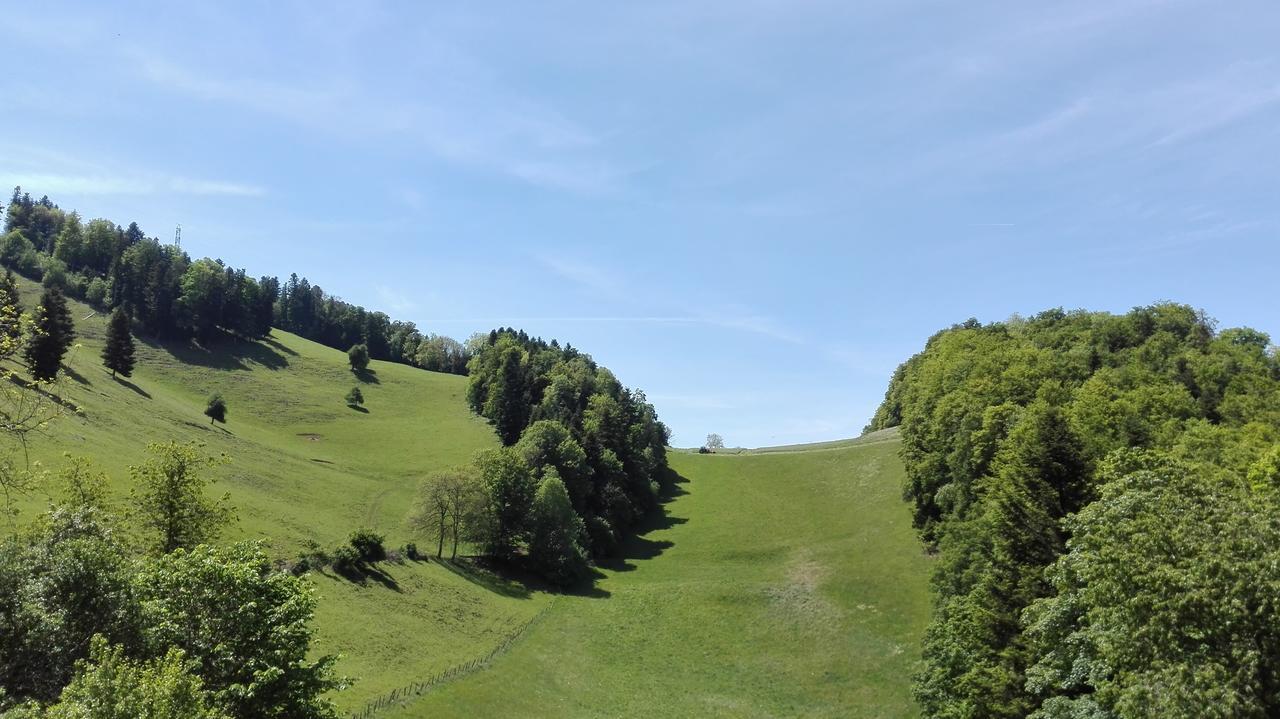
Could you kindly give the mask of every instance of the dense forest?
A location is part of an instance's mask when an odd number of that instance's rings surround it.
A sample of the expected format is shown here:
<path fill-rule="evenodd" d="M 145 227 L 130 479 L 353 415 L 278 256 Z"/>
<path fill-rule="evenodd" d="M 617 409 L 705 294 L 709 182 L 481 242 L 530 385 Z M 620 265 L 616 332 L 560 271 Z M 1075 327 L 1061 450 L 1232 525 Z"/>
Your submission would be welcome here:
<path fill-rule="evenodd" d="M 452 338 L 420 332 L 412 322 L 393 321 L 385 314 L 347 303 L 294 274 L 282 283 L 274 276 L 255 279 L 217 259 L 193 260 L 178 247 L 145 236 L 135 222 L 124 228 L 102 218 L 84 222 L 77 213 L 64 211 L 46 197 L 34 200 L 19 187 L 14 189 L 5 216 L 4 236 L 0 240 L 0 263 L 27 277 L 55 287 L 104 311 L 123 305 L 141 329 L 152 336 L 213 341 L 221 331 L 252 339 L 266 336 L 274 326 L 343 351 L 356 344 L 365 344 L 372 358 L 418 366 L 429 370 L 465 374 L 470 350 Z"/>
<path fill-rule="evenodd" d="M 940 332 L 897 370 L 869 429 L 900 426 L 908 478 L 905 492 L 922 538 L 937 553 L 934 612 L 915 689 L 927 717 L 1262 717 L 1280 714 L 1280 408 L 1280 358 L 1266 335 L 1250 329 L 1216 330 L 1212 320 L 1184 305 L 1158 304 L 1119 315 L 1055 310 L 985 326 L 973 320 Z"/>
<path fill-rule="evenodd" d="M 511 559 L 526 545 L 535 569 L 554 581 L 569 583 L 584 575 L 587 556 L 603 557 L 614 553 L 624 532 L 657 507 L 659 494 L 671 479 L 665 452 L 670 435 L 642 391 L 626 389 L 612 373 L 572 347 L 549 343 L 509 328 L 492 331 L 471 361 L 467 398 L 473 410 L 492 421 L 504 446 L 481 458 L 478 464 L 485 483 L 492 527 L 485 539 L 492 555 Z M 564 497 L 561 527 L 555 528 L 552 547 L 538 540 L 549 532 L 539 530 L 538 496 L 548 492 Z"/>

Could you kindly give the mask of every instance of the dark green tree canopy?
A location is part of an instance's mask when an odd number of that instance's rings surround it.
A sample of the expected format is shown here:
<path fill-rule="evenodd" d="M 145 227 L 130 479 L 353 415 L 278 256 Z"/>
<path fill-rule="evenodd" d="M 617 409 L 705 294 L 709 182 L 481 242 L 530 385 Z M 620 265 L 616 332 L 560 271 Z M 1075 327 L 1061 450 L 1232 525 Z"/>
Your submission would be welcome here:
<path fill-rule="evenodd" d="M 228 411 L 226 402 L 220 393 L 215 393 L 208 398 L 204 414 L 211 418 L 211 425 L 215 422 L 225 423 Z"/>
<path fill-rule="evenodd" d="M 108 325 L 106 341 L 102 354 L 104 366 L 112 370 L 113 377 L 118 373 L 126 377 L 130 377 L 135 364 L 135 343 L 130 329 L 131 319 L 122 306 L 116 308 L 112 314 Z"/>
<path fill-rule="evenodd" d="M 52 381 L 56 376 L 63 360 L 75 337 L 73 320 L 62 292 L 56 286 L 46 288 L 35 313 L 34 330 L 26 348 L 25 357 L 33 377 L 41 381 Z"/>

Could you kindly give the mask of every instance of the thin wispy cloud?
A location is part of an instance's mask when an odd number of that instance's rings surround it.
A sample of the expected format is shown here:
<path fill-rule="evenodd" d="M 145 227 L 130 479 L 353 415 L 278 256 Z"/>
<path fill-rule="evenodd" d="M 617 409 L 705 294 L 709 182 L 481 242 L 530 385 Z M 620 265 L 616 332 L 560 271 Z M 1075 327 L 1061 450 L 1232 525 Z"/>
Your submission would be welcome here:
<path fill-rule="evenodd" d="M 264 187 L 233 182 L 215 181 L 164 175 L 113 176 L 105 175 L 79 175 L 33 172 L 0 168 L 0 186 L 23 186 L 41 194 L 56 195 L 182 195 L 205 196 L 258 197 L 267 194 Z"/>
<path fill-rule="evenodd" d="M 464 81 L 430 82 L 416 94 L 388 96 L 360 83 L 336 82 L 330 76 L 277 78 L 231 75 L 220 69 L 198 69 L 178 63 L 151 50 L 134 47 L 123 53 L 141 78 L 169 92 L 205 101 L 232 105 L 328 135 L 342 142 L 364 142 L 371 138 L 396 137 L 404 148 L 424 151 L 444 161 L 494 173 L 538 187 L 591 195 L 610 191 L 633 171 L 619 166 L 602 153 L 600 136 L 567 119 L 560 113 L 474 73 Z M 466 63 L 456 63 L 442 69 L 441 77 L 448 77 Z"/>

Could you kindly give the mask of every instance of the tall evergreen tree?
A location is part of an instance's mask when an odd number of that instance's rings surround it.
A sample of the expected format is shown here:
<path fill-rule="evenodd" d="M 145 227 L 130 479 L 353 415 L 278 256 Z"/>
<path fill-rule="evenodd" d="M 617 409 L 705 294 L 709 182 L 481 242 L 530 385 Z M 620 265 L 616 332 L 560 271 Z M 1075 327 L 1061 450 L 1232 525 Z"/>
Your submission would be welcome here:
<path fill-rule="evenodd" d="M 21 324 L 20 319 L 22 311 L 19 292 L 12 271 L 6 269 L 4 276 L 0 280 L 0 356 L 9 357 L 17 351 L 21 332 Z"/>
<path fill-rule="evenodd" d="M 130 376 L 135 363 L 135 344 L 130 329 L 131 319 L 122 306 L 118 306 L 114 311 L 109 322 L 105 347 L 102 352 L 102 356 L 105 366 L 112 370 L 113 379 L 118 373 L 126 377 Z"/>
<path fill-rule="evenodd" d="M 45 289 L 36 312 L 34 332 L 26 348 L 25 357 L 33 377 L 41 381 L 49 381 L 55 378 L 66 352 L 74 338 L 74 327 L 72 318 L 61 290 L 54 286 Z"/>

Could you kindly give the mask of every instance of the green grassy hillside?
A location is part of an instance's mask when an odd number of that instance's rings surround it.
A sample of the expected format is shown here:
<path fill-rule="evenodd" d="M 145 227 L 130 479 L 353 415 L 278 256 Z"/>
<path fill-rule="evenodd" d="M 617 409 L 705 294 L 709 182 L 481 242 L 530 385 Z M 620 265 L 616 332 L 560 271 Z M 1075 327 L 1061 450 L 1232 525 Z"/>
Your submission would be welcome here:
<path fill-rule="evenodd" d="M 239 518 L 226 537 L 264 539 L 273 557 L 293 557 L 305 539 L 333 547 L 360 525 L 385 531 L 392 546 L 409 541 L 402 523 L 419 477 L 433 470 L 468 461 L 477 450 L 498 444 L 490 427 L 466 408 L 465 378 L 381 362 L 372 363 L 368 381 L 361 382 L 348 370 L 345 354 L 279 331 L 266 341 L 217 344 L 209 351 L 187 344 L 138 344 L 138 366 L 130 380 L 113 380 L 99 359 L 107 319 L 84 305 L 71 302 L 78 338 L 57 392 L 80 410 L 56 420 L 46 435 L 34 438 L 32 457 L 51 469 L 59 466 L 65 452 L 89 457 L 109 474 L 122 510 L 128 506 L 129 466 L 144 460 L 148 441 L 201 440 L 210 453 L 226 453 L 231 461 L 214 471 L 219 480 L 215 490 L 229 492 Z M 338 671 L 359 680 L 337 698 L 341 707 L 354 708 L 395 687 L 485 654 L 538 611 L 548 598 L 542 595 L 514 596 L 493 591 L 494 578 L 428 562 L 384 563 L 384 576 L 361 585 L 328 574 L 312 573 L 321 599 L 317 614 L 318 651 L 343 654 Z M 230 406 L 227 425 L 212 426 L 202 413 L 207 395 L 221 391 Z M 346 407 L 342 397 L 357 384 L 366 397 L 365 413 Z M 23 304 L 28 310 L 38 302 L 39 287 L 23 282 Z M 22 518 L 29 518 L 45 506 L 39 493 L 26 500 Z"/>
<path fill-rule="evenodd" d="M 908 717 L 917 714 L 909 694 L 909 679 L 928 611 L 926 563 L 901 499 L 902 470 L 896 436 L 891 433 L 834 447 L 735 456 L 673 453 L 672 464 L 687 480 L 651 529 L 630 543 L 626 559 L 606 569 L 593 594 L 558 596 L 543 618 L 486 669 L 444 685 L 384 715 L 401 719 L 442 716 L 727 716 Z"/>
<path fill-rule="evenodd" d="M 462 565 L 410 561 L 381 564 L 381 574 L 359 584 L 325 573 L 311 573 L 321 599 L 317 613 L 318 652 L 343 654 L 338 671 L 358 680 L 337 698 L 343 710 L 358 711 L 371 700 L 502 649 L 534 617 L 538 621 L 488 665 L 379 716 L 529 715 L 911 716 L 907 679 L 926 615 L 925 565 L 898 494 L 902 476 L 893 433 L 851 441 L 708 456 L 673 452 L 672 464 L 687 480 L 652 527 L 629 544 L 627 558 L 603 569 L 596 589 L 587 595 L 554 595 Z M 130 380 L 113 380 L 99 359 L 107 319 L 73 302 L 78 338 L 58 393 L 75 408 L 33 443 L 33 458 L 54 469 L 65 452 L 90 457 L 108 473 L 123 508 L 129 491 L 128 466 L 144 460 L 147 441 L 195 439 L 231 461 L 215 470 L 240 517 L 226 538 L 261 538 L 275 557 L 293 557 L 306 539 L 332 547 L 361 525 L 384 531 L 393 547 L 411 539 L 401 525 L 419 476 L 469 459 L 477 450 L 497 445 L 493 430 L 465 407 L 465 378 L 375 361 L 363 382 L 348 371 L 345 354 L 280 331 L 266 341 L 222 343 L 207 350 L 189 344 L 139 343 L 138 367 Z M 212 427 L 202 413 L 208 394 L 221 391 L 229 406 L 229 423 Z M 361 386 L 368 411 L 350 410 L 342 398 L 353 385 Z M 33 495 L 24 506 L 26 517 L 40 510 L 46 499 Z M 24 306 L 35 305 L 39 288 L 24 282 Z"/>

